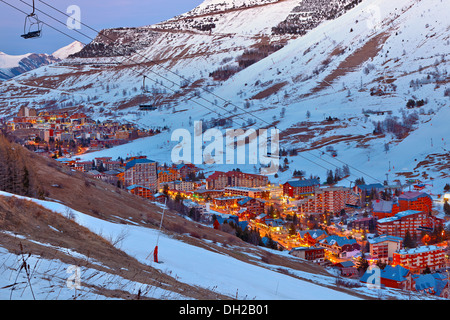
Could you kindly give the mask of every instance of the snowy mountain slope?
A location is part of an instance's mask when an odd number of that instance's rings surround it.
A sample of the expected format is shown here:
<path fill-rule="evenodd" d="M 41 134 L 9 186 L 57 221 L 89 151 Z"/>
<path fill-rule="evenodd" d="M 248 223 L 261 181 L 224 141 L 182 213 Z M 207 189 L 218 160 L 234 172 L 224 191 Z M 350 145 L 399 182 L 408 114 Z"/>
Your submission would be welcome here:
<path fill-rule="evenodd" d="M 252 6 L 240 7 L 243 3 L 236 3 L 235 9 L 227 1 L 223 9 L 218 1 L 207 2 L 192 12 L 153 26 L 105 30 L 75 57 L 39 71 L 36 75 L 26 74 L 2 85 L 1 113 L 6 116 L 31 99 L 45 106 L 61 107 L 75 106 L 99 119 L 117 118 L 147 127 L 167 127 L 163 134 L 144 141 L 156 144 L 159 148 L 146 148 L 143 142 L 134 153 L 144 153 L 151 158 L 168 158 L 176 142 L 170 142 L 171 131 L 180 128 L 192 129 L 192 121 L 232 117 L 234 127 L 265 127 L 274 124 L 282 131 L 282 149 L 297 149 L 305 152 L 296 157 L 289 157 L 290 169 L 279 173 L 279 181 L 289 178 L 295 168 L 324 177 L 326 171 L 347 163 L 353 167 L 349 181 L 365 175 L 367 181 L 404 180 L 412 163 L 426 160 L 427 154 L 418 154 L 407 136 L 413 133 L 420 138 L 424 124 L 444 112 L 449 100 L 445 93 L 449 85 L 448 66 L 449 38 L 448 11 L 440 0 L 421 1 L 401 0 L 394 2 L 385 0 L 363 1 L 333 20 L 324 20 L 303 36 L 292 34 L 271 34 L 271 28 L 297 10 L 298 1 L 254 2 Z M 214 19 L 215 27 L 209 30 L 196 29 L 196 19 Z M 397 148 L 407 150 L 400 160 L 393 155 L 390 161 L 406 165 L 394 165 L 389 172 L 389 153 Z M 444 126 L 429 133 L 435 143 L 445 137 L 448 129 Z M 136 110 L 139 104 L 149 102 L 158 106 L 158 111 L 146 113 Z M 447 177 L 448 172 L 434 173 L 429 164 L 427 178 Z M 338 158 L 329 157 L 324 148 L 331 145 L 338 150 Z M 423 106 L 408 109 L 405 104 L 411 99 L 424 102 Z M 141 92 L 143 73 L 150 78 L 145 82 L 150 93 Z M 373 158 L 382 154 L 385 161 L 374 163 Z M 429 142 L 421 140 L 414 143 L 425 145 Z M 374 134 L 378 122 L 381 131 Z M 378 115 L 376 111 L 391 112 Z M 328 122 L 327 117 L 337 118 Z"/>
<path fill-rule="evenodd" d="M 52 55 L 42 54 L 29 53 L 24 55 L 9 55 L 0 51 L 0 80 L 6 80 L 26 72 L 33 70 L 42 66 L 45 66 L 59 61 L 59 58 L 53 57 Z"/>
<path fill-rule="evenodd" d="M 71 55 L 79 52 L 84 46 L 81 42 L 77 41 L 75 41 L 70 44 L 66 46 L 59 49 L 52 53 L 52 56 L 57 58 L 61 60 L 65 59 Z"/>
<path fill-rule="evenodd" d="M 324 178 L 327 170 L 334 170 L 348 163 L 351 167 L 351 176 L 342 183 L 348 185 L 357 178 L 364 177 L 367 182 L 392 182 L 397 179 L 415 178 L 427 181 L 435 179 L 434 194 L 441 193 L 443 184 L 449 173 L 444 165 L 447 153 L 444 149 L 449 129 L 442 120 L 446 118 L 449 99 L 445 94 L 450 79 L 447 70 L 449 63 L 448 12 L 442 9 L 441 1 L 413 1 L 405 0 L 394 2 L 379 0 L 361 4 L 335 20 L 325 22 L 304 36 L 288 43 L 285 47 L 234 75 L 214 91 L 215 96 L 202 94 L 209 101 L 218 101 L 220 106 L 226 105 L 217 97 L 226 97 L 231 106 L 214 108 L 216 114 L 192 103 L 180 104 L 167 112 L 162 109 L 152 114 L 139 113 L 122 115 L 123 119 L 151 126 L 160 121 L 156 114 L 162 117 L 171 130 L 182 127 L 190 129 L 189 121 L 179 113 L 169 112 L 186 109 L 193 120 L 232 115 L 236 126 L 243 125 L 248 118 L 255 119 L 255 127 L 263 127 L 275 122 L 282 133 L 281 148 L 305 150 L 299 157 L 289 157 L 290 169 L 279 173 L 279 181 L 287 180 L 295 169 L 305 170 L 307 174 L 316 174 Z M 100 153 L 104 155 L 118 155 L 119 150 L 140 152 L 160 161 L 170 161 L 170 153 L 176 142 L 168 143 L 170 136 L 165 135 Z M 409 99 L 427 101 L 424 106 L 407 109 L 406 104 Z M 331 145 L 338 150 L 338 158 L 332 158 L 324 149 Z M 384 133 L 373 134 L 377 121 L 382 124 Z M 430 154 L 437 154 L 426 167 L 424 162 Z M 388 126 L 394 120 L 400 131 Z M 283 84 L 280 90 L 269 90 L 278 84 Z M 335 121 L 326 121 L 329 116 L 340 119 Z M 253 166 L 242 167 L 249 171 L 253 172 Z M 377 116 L 376 111 L 390 111 Z M 248 109 L 244 107 L 244 101 L 249 101 Z M 281 116 L 281 108 L 285 108 L 285 115 Z M 417 17 L 421 17 L 421 23 L 417 23 Z M 305 117 L 308 110 L 311 118 Z M 210 105 L 198 99 L 202 104 Z M 85 157 L 93 158 L 94 154 Z"/>
<path fill-rule="evenodd" d="M 181 100 L 189 99 L 200 92 L 199 85 L 212 89 L 221 83 L 221 78 L 226 77 L 257 61 L 278 49 L 291 39 L 298 36 L 288 34 L 272 35 L 271 28 L 286 18 L 298 4 L 299 0 L 267 1 L 258 0 L 234 2 L 230 1 L 207 2 L 191 12 L 159 24 L 138 28 L 123 28 L 102 30 L 97 37 L 70 60 L 21 78 L 22 83 L 39 82 L 41 87 L 40 96 L 36 101 L 35 90 L 15 89 L 14 84 L 5 84 L 1 89 L 6 99 L 10 97 L 7 92 L 13 92 L 18 104 L 26 103 L 26 96 L 31 95 L 35 101 L 45 104 L 50 101 L 56 101 L 63 105 L 68 104 L 79 104 L 86 96 L 90 97 L 90 106 L 86 107 L 92 112 L 94 107 L 113 110 L 125 109 L 143 102 L 157 102 L 169 107 Z M 211 32 L 195 27 L 196 19 L 213 18 L 216 26 Z M 143 73 L 150 77 L 147 85 L 154 95 L 143 95 L 141 91 Z M 73 97 L 58 96 L 59 91 L 73 91 Z M 3 110 L 3 115 L 16 109 L 8 101 L 8 111 Z M 130 65 L 129 71 L 117 66 L 119 64 Z M 227 10 L 216 9 L 224 3 Z M 69 72 L 65 72 L 61 66 L 69 66 Z M 139 62 L 147 64 L 130 68 Z M 114 86 L 116 90 L 107 90 Z M 76 74 L 70 73 L 76 69 Z M 116 81 L 119 77 L 123 81 Z"/>
<path fill-rule="evenodd" d="M 22 55 L 9 55 L 0 51 L 0 80 L 7 80 L 14 77 L 29 71 L 34 70 L 42 66 L 46 66 L 60 61 L 66 59 L 69 55 L 77 53 L 83 48 L 83 43 L 76 41 L 58 50 L 51 54 L 43 54 L 29 53 Z"/>
<path fill-rule="evenodd" d="M 144 263 L 174 277 L 179 281 L 207 289 L 232 299 L 245 300 L 353 300 L 363 298 L 380 298 L 380 291 L 363 286 L 352 289 L 353 293 L 337 290 L 334 277 L 307 273 L 296 270 L 268 265 L 262 262 L 250 264 L 225 255 L 197 247 L 164 234 L 160 235 L 158 242 L 160 260 L 165 263 L 155 264 L 149 256 L 158 236 L 158 231 L 131 224 L 124 225 L 105 221 L 70 209 L 72 220 L 107 239 L 114 239 L 121 235 L 125 234 L 120 244 L 120 249 Z M 81 279 L 81 287 L 77 291 L 83 295 L 79 299 L 96 299 L 100 293 L 90 289 L 90 286 L 104 287 L 109 290 L 118 289 L 129 293 L 134 297 L 141 288 L 143 298 L 172 299 L 183 300 L 188 298 L 170 291 L 170 288 L 149 287 L 135 281 L 128 281 L 106 271 L 101 273 L 82 266 Z M 28 262 L 35 270 L 32 285 L 36 299 L 73 299 L 74 291 L 66 287 L 67 274 L 63 274 L 69 265 L 53 260 L 48 260 L 33 255 Z M 59 214 L 67 215 L 68 208 L 59 203 L 25 198 Z M 9 257 L 1 267 L 17 271 L 21 257 L 1 249 L 0 254 Z M 11 281 L 5 277 L 6 273 L 2 273 L 1 282 L 0 297 L 9 298 Z M 408 299 L 399 290 L 387 289 L 381 295 L 384 298 Z M 31 290 L 26 284 L 26 275 L 19 273 L 20 279 L 25 281 L 19 287 L 23 289 L 21 298 L 31 298 Z M 49 280 L 43 280 L 46 274 L 43 270 L 47 270 L 47 275 L 54 271 L 58 276 L 52 278 L 52 286 L 46 286 Z M 241 253 L 257 261 L 258 257 L 257 250 L 253 253 Z M 269 250 L 273 254 L 280 254 L 289 259 L 297 259 L 280 252 Z M 421 295 L 412 294 L 412 299 L 424 299 Z M 15 196 L 1 191 L 1 196 L 10 197 Z M 80 255 L 72 250 L 71 255 Z M 36 244 L 46 246 L 45 242 Z M 12 298 L 18 298 L 14 292 Z M 103 261 L 96 261 L 101 266 Z M 426 297 L 432 299 L 431 295 Z"/>

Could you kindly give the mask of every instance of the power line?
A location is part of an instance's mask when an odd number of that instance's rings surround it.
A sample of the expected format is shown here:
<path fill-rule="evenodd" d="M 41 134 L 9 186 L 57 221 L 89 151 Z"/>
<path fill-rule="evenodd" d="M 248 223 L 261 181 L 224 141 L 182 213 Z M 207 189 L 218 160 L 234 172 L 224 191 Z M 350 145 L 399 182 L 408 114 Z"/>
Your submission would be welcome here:
<path fill-rule="evenodd" d="M 165 85 L 150 77 L 146 76 L 146 78 L 154 82 L 163 87 L 176 93 L 176 90 L 172 89 L 172 88 Z M 59 30 L 45 22 L 41 21 L 44 25 L 46 25 L 59 32 L 67 36 L 76 41 L 83 42 Z M 223 116 L 216 111 L 192 99 L 191 101 L 220 116 Z M 175 82 L 172 81 L 152 70 L 149 69 L 147 70 L 166 80 L 176 85 L 181 86 Z M 38 11 L 58 22 L 61 24 L 66 25 L 60 21 L 39 9 L 35 9 Z M 27 13 L 16 7 L 8 3 L 3 0 L 0 1 L 5 3 L 19 11 L 25 14 Z M 95 39 L 77 30 L 73 30 L 76 32 L 88 38 L 92 41 Z M 125 56 L 123 60 L 129 60 L 138 65 L 142 63 L 137 62 L 132 59 Z M 139 76 L 145 76 L 144 72 L 131 69 L 132 71 L 137 72 Z M 114 60 L 119 63 L 117 64 L 123 65 L 123 61 L 120 61 L 114 57 L 109 57 Z M 238 115 L 234 115 L 236 116 L 244 121 L 246 120 Z M 204 100 L 213 104 L 212 102 L 202 98 Z M 30 5 L 21 0 L 20 1 L 22 2 L 30 6 Z M 224 110 L 228 112 L 225 108 Z"/>
<path fill-rule="evenodd" d="M 38 0 L 49 7 L 66 16 L 73 19 L 77 22 L 84 26 L 85 26 L 103 37 L 107 38 L 109 40 L 113 41 L 115 40 L 109 37 L 97 30 L 74 18 L 70 16 L 66 13 L 52 6 L 44 1 Z M 135 54 L 141 57 L 159 67 L 169 72 L 170 73 L 175 75 L 187 83 L 192 84 L 189 80 L 157 62 L 143 55 L 136 51 Z M 230 101 L 214 93 L 206 88 L 202 87 L 201 89 L 217 98 L 221 99 L 227 104 L 229 104 L 246 112 L 245 110 L 234 104 Z M 273 125 L 272 124 L 259 117 L 252 115 L 252 116 L 265 123 L 269 125 Z M 210 100 L 209 102 L 213 104 Z M 167 80 L 170 81 L 172 80 Z"/>
<path fill-rule="evenodd" d="M 99 31 L 80 21 L 68 15 L 64 12 L 41 0 L 38 0 L 47 6 L 68 17 L 102 36 L 114 42 L 114 40 Z M 176 76 L 190 84 L 192 84 L 189 80 L 166 67 L 135 51 L 135 54 L 142 57 L 146 60 Z M 161 86 L 176 93 L 177 91 L 161 83 L 156 80 L 145 75 L 143 71 L 134 70 L 131 64 L 131 71 L 136 72 L 138 75 L 143 76 Z M 244 113 L 249 114 L 249 112 L 243 109 L 224 98 L 221 97 L 202 86 L 202 90 L 243 111 Z M 143 69 L 155 74 L 157 76 L 181 88 L 181 85 L 150 69 L 149 67 Z M 41 22 L 45 25 L 62 34 L 76 41 L 83 42 L 52 26 L 42 21 Z M 222 117 L 222 114 L 204 105 L 194 99 L 189 101 L 191 101 L 204 108 Z M 379 181 L 379 180 L 358 169 L 355 168 L 340 160 L 334 159 L 354 169 L 372 179 Z M 303 151 L 322 161 L 323 161 L 339 169 L 340 167 L 317 156 L 308 151 Z M 66 24 L 41 10 L 37 9 L 36 10 L 65 26 Z M 230 112 L 224 107 L 222 107 L 212 102 L 201 96 L 197 96 L 207 102 L 228 112 Z M 138 66 L 142 65 L 144 62 L 137 62 L 131 58 L 123 56 L 123 60 L 129 60 Z M 3 0 L 0 1 L 21 12 L 26 15 L 29 15 L 27 13 Z M 252 117 L 256 118 L 270 126 L 272 124 L 261 118 L 251 114 Z M 74 31 L 93 41 L 93 38 L 75 29 Z M 123 61 L 120 61 L 114 57 L 108 57 L 118 62 L 118 64 L 123 65 Z M 328 170 L 328 169 L 309 159 L 302 157 L 307 160 L 316 164 L 316 165 Z M 237 117 L 244 121 L 246 120 L 237 114 L 233 115 Z M 21 0 L 19 0 L 29 6 L 32 6 Z M 234 119 L 230 118 L 233 123 Z"/>

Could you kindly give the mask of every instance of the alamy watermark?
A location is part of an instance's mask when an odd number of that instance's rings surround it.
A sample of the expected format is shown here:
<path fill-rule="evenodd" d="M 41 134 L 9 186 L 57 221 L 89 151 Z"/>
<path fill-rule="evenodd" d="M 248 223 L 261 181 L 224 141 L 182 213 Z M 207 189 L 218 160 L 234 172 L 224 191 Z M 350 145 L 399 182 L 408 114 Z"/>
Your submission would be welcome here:
<path fill-rule="evenodd" d="M 366 271 L 367 274 L 371 274 L 367 277 L 366 286 L 370 289 L 381 289 L 381 270 L 378 266 L 374 265 L 370 265 Z"/>
<path fill-rule="evenodd" d="M 75 5 L 71 5 L 67 8 L 66 13 L 70 15 L 67 20 L 66 23 L 67 28 L 72 30 L 75 29 L 81 29 L 81 10 L 79 6 Z"/>
<path fill-rule="evenodd" d="M 68 289 L 81 289 L 81 271 L 80 267 L 73 265 L 71 265 L 67 268 L 66 273 L 70 274 L 66 281 L 66 285 Z"/>
<path fill-rule="evenodd" d="M 369 30 L 372 30 L 377 31 L 381 26 L 382 19 L 381 16 L 381 11 L 379 6 L 372 4 L 367 7 L 368 16 L 366 22 L 366 24 Z"/>
<path fill-rule="evenodd" d="M 176 164 L 183 163 L 190 163 L 199 165 L 204 164 L 252 164 L 261 166 L 261 174 L 268 175 L 273 175 L 277 173 L 279 168 L 279 131 L 277 128 L 265 129 L 226 129 L 224 132 L 216 128 L 210 128 L 204 132 L 202 121 L 195 121 L 193 133 L 186 129 L 177 129 L 172 132 L 171 140 L 180 142 L 172 149 L 171 156 L 171 161 Z"/>

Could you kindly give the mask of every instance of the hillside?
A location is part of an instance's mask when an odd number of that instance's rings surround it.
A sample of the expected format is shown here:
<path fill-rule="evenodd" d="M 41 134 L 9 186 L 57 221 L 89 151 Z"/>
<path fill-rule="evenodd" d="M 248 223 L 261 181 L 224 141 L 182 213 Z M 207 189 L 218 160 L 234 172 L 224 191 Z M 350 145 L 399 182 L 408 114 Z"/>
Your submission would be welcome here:
<path fill-rule="evenodd" d="M 39 299 L 74 299 L 73 292 L 64 291 L 65 269 L 70 265 L 83 266 L 83 275 L 89 275 L 80 292 L 80 298 L 91 299 L 97 295 L 107 298 L 136 299 L 139 286 L 148 298 L 167 299 L 235 299 L 236 288 L 239 292 L 238 299 L 334 299 L 370 298 L 371 294 L 363 289 L 359 292 L 335 287 L 334 278 L 326 269 L 276 251 L 268 250 L 245 243 L 235 236 L 186 219 L 166 210 L 159 247 L 159 257 L 165 263 L 156 265 L 152 261 L 151 253 L 156 243 L 162 208 L 98 180 L 93 181 L 84 174 L 70 171 L 52 159 L 43 158 L 2 139 L 0 144 L 3 157 L 5 150 L 17 150 L 21 156 L 27 155 L 26 165 L 32 178 L 39 182 L 40 200 L 0 191 L 0 222 L 1 252 L 5 262 L 2 267 L 8 269 L 23 280 L 27 275 L 19 269 L 22 258 L 27 257 L 29 266 L 37 268 L 32 287 L 20 280 L 13 281 L 2 271 L 0 295 L 2 299 L 17 298 L 15 291 L 21 289 L 27 292 L 27 297 L 31 299 L 31 287 Z M 223 267 L 229 270 L 237 269 L 244 278 L 233 280 L 227 276 L 222 280 L 217 274 L 227 274 L 219 269 Z M 278 279 L 279 292 L 273 290 L 273 283 L 261 283 L 261 279 Z M 45 286 L 47 269 L 55 273 L 55 281 Z M 243 270 L 248 270 L 249 274 L 245 275 Z"/>
<path fill-rule="evenodd" d="M 201 5 L 188 12 L 158 24 L 134 28 L 104 29 L 80 51 L 70 55 L 68 47 L 60 53 L 67 59 L 16 76 L 11 80 L 0 82 L 0 117 L 7 121 L 23 106 L 35 107 L 39 110 L 69 109 L 84 112 L 96 120 L 117 119 L 146 128 L 167 127 L 161 134 L 136 140 L 131 143 L 79 156 L 89 161 L 99 156 L 143 155 L 162 163 L 171 163 L 171 152 L 177 143 L 170 134 L 181 127 L 193 132 L 193 121 L 201 121 L 209 128 L 277 128 L 281 131 L 280 148 L 288 152 L 283 156 L 288 166 L 270 178 L 271 183 L 289 180 L 296 169 L 323 179 L 328 171 L 348 166 L 351 173 L 339 183 L 348 186 L 362 176 L 367 183 L 405 184 L 410 178 L 427 182 L 427 192 L 437 199 L 449 177 L 447 139 L 449 135 L 450 101 L 449 49 L 450 43 L 450 17 L 441 0 L 354 1 L 280 0 L 205 0 Z M 380 293 L 365 287 L 348 287 L 338 284 L 331 271 L 280 252 L 253 246 L 228 233 L 195 222 L 166 210 L 160 245 L 161 264 L 156 264 L 149 258 L 156 242 L 162 207 L 138 197 L 26 150 L 0 136 L 0 252 L 5 261 L 0 279 L 0 298 L 16 298 L 19 291 L 31 299 L 31 287 L 21 267 L 24 257 L 37 270 L 33 292 L 41 299 L 75 298 L 72 291 L 64 291 L 67 267 L 72 264 L 83 266 L 82 299 L 109 298 L 136 299 L 140 288 L 140 298 L 157 299 L 378 299 Z M 201 165 L 206 172 L 231 170 L 236 164 L 223 165 Z M 395 290 L 383 290 L 385 300 L 410 298 Z M 238 165 L 243 172 L 259 173 L 259 165 Z M 139 111 L 139 104 L 150 103 L 158 108 L 154 111 Z M 49 268 L 54 271 L 56 282 L 47 285 Z"/>
<path fill-rule="evenodd" d="M 7 80 L 24 73 L 29 72 L 43 66 L 47 66 L 65 59 L 70 55 L 79 52 L 83 47 L 82 43 L 76 41 L 58 50 L 51 54 L 46 54 L 30 53 L 22 55 L 9 55 L 0 51 L 0 81 Z"/>
<path fill-rule="evenodd" d="M 297 168 L 304 167 L 307 173 L 324 177 L 326 170 L 341 167 L 345 162 L 354 168 L 351 179 L 365 176 L 367 180 L 382 182 L 413 178 L 427 180 L 445 178 L 449 173 L 438 169 L 446 155 L 445 146 L 446 126 L 424 135 L 428 122 L 446 113 L 448 102 L 448 14 L 439 0 L 425 1 L 401 0 L 395 3 L 384 0 L 368 1 L 344 1 L 338 12 L 311 0 L 317 13 L 303 19 L 293 19 L 293 14 L 304 15 L 305 8 L 297 0 L 253 1 L 245 2 L 207 1 L 191 11 L 159 24 L 137 28 L 105 29 L 77 54 L 61 62 L 1 83 L 0 110 L 4 117 L 10 116 L 23 104 L 47 109 L 66 108 L 79 109 L 98 119 L 119 118 L 147 128 L 163 125 L 171 131 L 184 127 L 191 130 L 191 122 L 201 120 L 228 119 L 227 125 L 262 127 L 276 125 L 281 131 L 281 149 L 297 149 L 301 154 L 290 159 L 290 169 L 278 175 L 285 180 Z M 159 145 L 157 153 L 144 151 L 148 157 L 166 161 L 175 142 L 170 142 L 170 136 L 147 140 Z M 287 19 L 311 25 L 309 32 L 275 32 L 275 27 Z M 421 147 L 429 144 L 433 148 L 416 153 L 407 143 L 413 131 L 418 136 L 429 136 L 420 142 Z M 150 102 L 159 108 L 156 112 L 139 112 L 138 105 Z M 340 150 L 338 158 L 332 159 L 324 149 L 331 145 Z M 385 153 L 385 148 L 390 150 L 381 162 L 370 161 L 378 154 Z M 394 149 L 409 150 L 401 158 L 395 157 Z M 405 108 L 409 99 L 422 105 L 414 108 Z M 205 29 L 206 21 L 213 21 L 215 28 Z M 375 164 L 368 173 L 364 168 L 370 163 Z M 147 78 L 144 82 L 147 92 L 142 91 L 144 74 Z M 319 159 L 323 151 L 326 159 Z M 331 122 L 326 120 L 330 117 L 337 120 Z"/>
<path fill-rule="evenodd" d="M 0 51 L 0 81 L 9 79 L 21 74 L 38 68 L 44 66 L 60 61 L 60 59 L 55 57 L 51 55 L 31 53 L 23 55 L 9 55 Z"/>

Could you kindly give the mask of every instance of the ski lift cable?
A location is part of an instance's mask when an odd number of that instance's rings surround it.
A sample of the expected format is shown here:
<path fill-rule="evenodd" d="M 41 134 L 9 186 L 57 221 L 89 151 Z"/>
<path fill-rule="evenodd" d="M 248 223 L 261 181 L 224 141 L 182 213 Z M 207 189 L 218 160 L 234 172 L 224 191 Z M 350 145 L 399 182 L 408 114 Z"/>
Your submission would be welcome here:
<path fill-rule="evenodd" d="M 174 85 L 180 86 L 179 84 L 160 74 L 150 69 L 145 70 L 151 72 L 160 77 L 173 84 L 170 87 L 160 83 L 156 80 L 145 75 L 145 73 L 140 71 L 134 70 L 132 71 L 138 72 L 139 75 L 144 77 L 144 84 L 146 78 L 171 91 L 175 93 L 177 91 L 171 87 Z M 42 10 L 36 9 L 40 12 L 61 24 L 65 26 L 65 23 L 42 11 Z M 212 112 L 216 113 L 217 115 L 221 116 L 221 114 L 216 111 L 201 104 L 194 100 L 192 101 L 207 109 Z M 77 30 L 73 30 L 76 32 L 84 36 L 92 41 L 95 39 Z M 135 64 L 139 65 L 143 64 L 128 57 L 124 57 L 124 60 L 128 60 L 133 62 Z M 214 105 L 214 103 L 200 96 L 201 99 Z M 236 114 L 234 115 L 239 118 L 245 122 L 247 120 Z M 115 60 L 120 64 L 123 65 L 123 62 L 118 60 L 113 57 L 110 57 Z M 222 107 L 215 105 L 227 112 L 230 111 Z M 112 41 L 114 39 L 104 36 Z M 29 5 L 22 0 L 19 1 Z M 71 38 L 82 43 L 84 43 L 80 41 L 73 38 Z M 89 29 L 96 30 L 91 28 Z M 145 92 L 149 93 L 146 90 Z M 4 2 L 3 0 L 0 1 Z M 159 64 L 156 65 L 160 66 Z"/>
<path fill-rule="evenodd" d="M 76 41 L 80 41 L 76 39 L 64 32 L 59 30 L 43 21 L 41 21 L 41 23 L 51 28 Z M 28 16 L 28 13 L 7 2 L 3 0 L 0 0 L 0 2 L 2 2 L 15 9 L 18 11 L 19 11 L 27 16 Z"/>
<path fill-rule="evenodd" d="M 382 182 L 378 179 L 369 175 L 358 169 L 352 166 L 351 166 L 345 162 L 338 159 L 330 156 L 329 154 L 325 152 L 326 155 L 334 160 L 335 160 L 346 165 L 350 168 L 355 170 L 372 179 L 381 183 Z M 319 158 L 319 157 L 311 153 L 310 154 L 317 158 Z M 324 161 L 330 164 L 335 165 L 327 161 L 322 159 Z"/>
<path fill-rule="evenodd" d="M 137 53 L 138 55 L 169 72 L 179 77 L 183 80 L 191 84 L 191 82 L 184 77 L 174 72 L 168 68 L 156 62 L 141 54 Z M 205 91 L 222 100 L 225 102 L 242 110 L 246 113 L 249 113 L 243 109 L 229 101 L 204 88 L 201 88 Z M 68 17 L 70 17 L 67 14 L 42 0 L 38 0 L 41 2 L 51 8 Z M 380 181 L 379 180 L 367 174 L 358 169 L 354 168 L 340 160 L 337 161 L 345 164 L 363 174 L 367 176 L 376 181 Z M 80 23 L 95 32 L 99 34 L 101 32 L 97 30 L 82 22 L 75 19 L 79 23 Z M 269 125 L 272 124 L 256 116 L 252 115 L 252 116 Z M 113 39 L 103 34 L 102 36 L 112 41 Z M 177 84 L 170 80 L 166 79 L 173 84 Z M 146 75 L 143 80 L 145 87 L 145 81 Z M 338 168 L 335 164 L 331 164 L 337 168 Z M 209 99 L 207 102 L 212 103 Z M 318 157 L 310 153 L 312 156 Z M 145 92 L 147 92 L 143 86 Z M 242 117 L 241 119 L 245 121 Z M 319 158 L 323 161 L 323 159 Z M 332 86 L 331 84 L 328 85 Z M 224 109 L 227 111 L 229 110 Z M 327 162 L 330 164 L 332 163 Z"/>
<path fill-rule="evenodd" d="M 149 58 L 138 53 L 138 54 L 156 65 L 161 67 L 173 74 L 189 82 L 188 80 L 167 68 L 149 59 Z M 208 90 L 204 89 L 205 91 L 238 108 L 249 114 L 249 112 L 243 109 L 229 101 L 213 93 Z M 83 42 L 52 26 L 42 21 L 42 23 L 72 39 L 76 41 Z M 152 70 L 149 71 L 166 80 L 176 85 L 181 87 L 180 85 L 167 78 Z M 190 100 L 193 102 L 203 107 L 216 114 L 221 115 L 220 113 L 207 107 L 195 100 Z M 177 92 L 170 87 L 163 85 L 165 84 L 158 83 L 155 79 L 145 76 L 150 80 L 174 92 Z M 27 15 L 27 13 L 3 0 L 0 1 Z M 67 16 L 67 14 L 52 6 L 43 1 L 39 1 L 59 12 Z M 228 110 L 200 96 L 204 100 L 218 107 L 223 109 L 228 112 Z M 40 12 L 65 25 L 64 23 L 51 16 L 47 14 L 41 10 L 37 9 Z M 251 115 L 254 117 L 259 119 L 263 122 L 269 125 L 273 125 L 272 124 L 261 118 Z M 99 32 L 91 27 L 80 21 L 81 24 L 96 32 Z M 139 65 L 144 62 L 137 62 L 130 58 L 126 57 L 124 60 L 128 59 Z M 82 33 L 77 30 L 75 31 L 92 40 L 95 39 Z M 313 161 L 309 159 L 308 160 L 323 168 L 324 167 Z M 246 120 L 238 115 L 234 115 L 244 121 Z M 137 71 L 141 75 L 145 75 L 143 72 Z M 338 168 L 338 166 L 328 162 L 330 164 Z M 119 64 L 123 65 L 123 62 L 119 61 Z M 304 151 L 309 154 L 313 155 L 308 151 Z M 112 57 L 111 58 L 117 61 L 119 60 Z M 110 39 L 108 36 L 102 35 L 103 36 Z M 325 162 L 326 161 L 320 158 L 319 159 Z M 231 119 L 233 122 L 235 121 Z M 370 175 L 364 174 L 368 176 Z M 22 0 L 19 1 L 23 2 Z"/>
<path fill-rule="evenodd" d="M 192 84 L 192 82 L 177 73 L 144 55 L 136 52 L 136 54 L 143 58 L 148 62 L 150 62 L 159 67 L 178 77 L 182 80 L 188 82 L 186 83 Z M 45 2 L 46 1 L 38 0 L 49 7 L 66 16 L 71 18 L 75 21 L 97 33 L 102 36 L 112 41 L 115 41 L 112 38 L 100 33 L 99 31 L 76 19 L 75 19 L 64 12 Z M 246 110 L 234 104 L 230 101 L 214 93 L 206 88 L 200 88 L 204 91 L 225 102 L 225 105 L 229 104 L 237 108 L 238 108 L 247 113 Z M 269 125 L 272 124 L 257 116 L 251 115 L 255 118 Z M 216 105 L 214 102 L 208 101 L 210 104 Z M 173 80 L 165 79 L 171 82 Z M 228 109 L 223 109 L 226 110 L 228 113 Z M 180 85 L 175 83 L 173 84 Z"/>
<path fill-rule="evenodd" d="M 84 44 L 83 42 L 54 27 L 45 22 L 41 22 L 54 30 L 59 32 L 65 35 L 75 41 L 80 42 Z M 176 92 L 176 90 L 172 88 L 160 83 L 156 80 L 147 76 L 146 78 L 171 91 Z M 222 115 L 215 110 L 212 109 L 202 104 L 195 100 L 191 101 L 199 105 L 220 116 Z M 3 0 L 0 0 L 2 2 L 27 15 L 27 13 Z M 57 21 L 65 25 L 64 23 L 51 16 L 47 14 L 41 10 L 37 9 L 40 12 L 44 13 L 44 15 L 48 16 Z M 82 33 L 77 30 L 74 30 L 77 32 L 94 41 L 94 39 Z M 119 61 L 117 58 L 111 57 L 112 59 L 117 61 L 119 64 L 123 65 L 123 61 Z M 143 72 L 134 70 L 132 71 L 137 72 L 141 76 L 145 75 Z M 153 73 L 163 78 L 165 78 L 154 71 L 150 70 Z M 237 115 L 236 116 L 245 121 L 245 119 Z M 126 57 L 124 58 L 130 60 L 130 58 Z M 137 64 L 135 60 L 131 60 Z M 229 111 L 225 109 L 227 112 Z M 167 78 L 164 79 L 168 80 Z M 172 83 L 176 84 L 175 82 Z"/>

